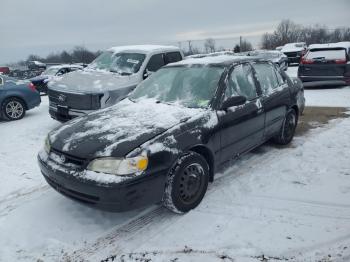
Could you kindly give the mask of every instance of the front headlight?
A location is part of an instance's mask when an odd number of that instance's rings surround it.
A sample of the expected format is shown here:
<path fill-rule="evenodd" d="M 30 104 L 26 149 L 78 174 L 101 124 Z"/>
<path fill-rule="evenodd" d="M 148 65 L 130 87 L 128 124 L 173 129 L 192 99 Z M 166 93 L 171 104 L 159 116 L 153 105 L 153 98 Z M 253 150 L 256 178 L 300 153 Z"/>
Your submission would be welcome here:
<path fill-rule="evenodd" d="M 50 144 L 49 137 L 47 136 L 44 143 L 44 149 L 48 155 L 50 153 L 51 145 Z"/>
<path fill-rule="evenodd" d="M 115 158 L 109 157 L 96 159 L 90 162 L 87 168 L 87 170 L 98 172 L 111 174 L 118 175 L 128 175 L 142 172 L 147 169 L 148 164 L 148 160 L 147 156 L 136 156 L 138 157 L 119 159 L 121 158 Z"/>

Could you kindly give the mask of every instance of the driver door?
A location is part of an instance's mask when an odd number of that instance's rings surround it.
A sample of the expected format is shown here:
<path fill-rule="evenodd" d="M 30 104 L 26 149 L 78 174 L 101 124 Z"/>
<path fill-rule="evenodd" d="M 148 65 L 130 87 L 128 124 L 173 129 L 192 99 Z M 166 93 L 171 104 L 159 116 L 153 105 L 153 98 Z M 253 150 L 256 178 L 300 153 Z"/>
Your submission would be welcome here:
<path fill-rule="evenodd" d="M 260 91 L 258 91 L 252 69 L 249 63 L 236 65 L 230 73 L 226 84 L 226 88 L 223 101 L 231 96 L 245 96 L 247 100 L 245 104 L 229 108 L 225 111 L 221 111 L 218 115 L 220 128 L 221 140 L 221 163 L 223 164 L 258 145 L 262 142 L 264 130 L 264 113 L 259 95 Z"/>

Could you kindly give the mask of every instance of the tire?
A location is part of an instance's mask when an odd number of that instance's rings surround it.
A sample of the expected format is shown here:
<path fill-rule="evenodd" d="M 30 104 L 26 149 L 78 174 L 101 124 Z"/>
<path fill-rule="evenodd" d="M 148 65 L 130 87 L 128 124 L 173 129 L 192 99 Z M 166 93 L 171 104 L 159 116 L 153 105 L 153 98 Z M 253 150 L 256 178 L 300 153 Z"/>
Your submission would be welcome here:
<path fill-rule="evenodd" d="M 197 207 L 202 200 L 207 190 L 209 179 L 209 167 L 207 162 L 201 155 L 194 152 L 191 152 L 181 157 L 180 157 L 175 165 L 168 174 L 163 200 L 163 205 L 172 211 L 179 214 L 187 212 Z"/>
<path fill-rule="evenodd" d="M 20 99 L 16 98 L 8 98 L 2 103 L 1 110 L 3 119 L 11 121 L 18 120 L 22 119 L 25 115 L 26 111 L 26 107 L 24 102 Z"/>
<path fill-rule="evenodd" d="M 274 137 L 273 140 L 276 144 L 282 145 L 286 145 L 290 143 L 292 140 L 294 136 L 298 120 L 298 117 L 295 110 L 293 109 L 292 109 L 287 112 L 281 128 L 277 136 Z"/>

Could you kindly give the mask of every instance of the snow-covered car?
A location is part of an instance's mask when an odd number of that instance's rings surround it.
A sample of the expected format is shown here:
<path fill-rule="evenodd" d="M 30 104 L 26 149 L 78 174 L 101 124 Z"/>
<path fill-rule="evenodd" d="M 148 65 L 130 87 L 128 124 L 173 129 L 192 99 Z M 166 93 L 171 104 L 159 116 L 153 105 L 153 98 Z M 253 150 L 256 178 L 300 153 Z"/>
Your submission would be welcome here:
<path fill-rule="evenodd" d="M 318 44 L 310 45 L 308 51 L 302 59 L 298 69 L 298 76 L 302 81 L 305 87 L 340 85 L 350 85 L 350 42 L 338 42 L 340 43 Z"/>
<path fill-rule="evenodd" d="M 40 94 L 32 87 L 28 81 L 22 81 L 0 74 L 0 119 L 9 120 L 18 120 L 24 117 L 27 110 L 29 110 L 40 105 L 41 101 Z"/>
<path fill-rule="evenodd" d="M 283 47 L 281 50 L 281 52 L 285 54 L 288 58 L 288 62 L 289 64 L 296 63 L 294 64 L 299 64 L 302 57 L 305 54 L 307 47 L 306 43 L 302 42 L 297 42 L 299 43 L 289 43 L 283 46 Z"/>
<path fill-rule="evenodd" d="M 51 80 L 52 80 L 57 76 L 61 76 L 68 73 L 79 70 L 82 70 L 84 67 L 80 65 L 70 64 L 61 64 L 63 65 L 59 65 L 51 66 L 48 68 L 40 75 L 30 79 L 30 80 L 33 85 L 38 91 L 46 94 L 47 92 L 47 83 Z"/>
<path fill-rule="evenodd" d="M 48 85 L 49 106 L 49 112 L 52 118 L 64 122 L 76 117 L 85 115 L 98 109 L 104 108 L 113 105 L 127 96 L 137 85 L 151 74 L 166 64 L 179 61 L 183 59 L 183 52 L 177 47 L 169 46 L 147 45 L 137 45 L 135 46 L 124 46 L 111 48 L 104 52 L 82 71 L 76 71 L 50 81 Z"/>
<path fill-rule="evenodd" d="M 270 62 L 247 57 L 219 56 L 184 60 L 180 62 L 165 66 L 139 85 L 129 97 L 113 106 L 70 121 L 49 133 L 44 148 L 38 155 L 38 160 L 42 173 L 49 184 L 56 190 L 69 197 L 94 207 L 114 211 L 123 211 L 162 201 L 165 206 L 177 213 L 186 212 L 196 207 L 205 195 L 209 181 L 213 181 L 216 172 L 242 154 L 251 150 L 272 138 L 277 144 L 289 144 L 293 138 L 299 115 L 298 97 L 303 95 L 302 85 L 292 81 L 285 73 Z"/>
<path fill-rule="evenodd" d="M 279 51 L 263 50 L 253 50 L 255 51 L 250 51 L 246 53 L 249 56 L 253 56 L 259 58 L 265 59 L 271 61 L 281 68 L 282 70 L 286 71 L 288 68 L 288 59 L 286 55 Z"/>

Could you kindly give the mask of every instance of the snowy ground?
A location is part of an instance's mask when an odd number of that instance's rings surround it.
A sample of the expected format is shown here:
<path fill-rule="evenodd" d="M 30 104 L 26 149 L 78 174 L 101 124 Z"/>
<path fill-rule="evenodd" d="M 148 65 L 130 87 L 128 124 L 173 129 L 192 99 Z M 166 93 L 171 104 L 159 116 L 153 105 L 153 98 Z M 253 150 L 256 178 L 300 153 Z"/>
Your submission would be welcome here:
<path fill-rule="evenodd" d="M 49 118 L 47 98 L 43 98 L 42 106 L 29 112 L 25 118 L 16 122 L 0 122 L 0 167 L 2 180 L 0 184 L 0 261 L 111 261 L 115 258 L 136 261 L 206 261 L 319 261 L 350 261 L 350 118 L 333 120 L 327 125 L 310 131 L 296 138 L 289 148 L 278 148 L 268 144 L 243 157 L 231 168 L 218 176 L 210 186 L 206 196 L 199 207 L 185 215 L 176 215 L 158 206 L 147 207 L 141 210 L 118 214 L 108 213 L 88 208 L 63 197 L 47 186 L 36 163 L 36 155 L 48 131 L 59 124 Z M 337 89 L 305 90 L 307 105 L 338 106 L 350 107 L 350 87 Z M 295 68 L 289 68 L 288 74 L 295 75 Z"/>

